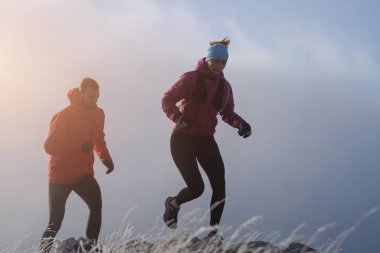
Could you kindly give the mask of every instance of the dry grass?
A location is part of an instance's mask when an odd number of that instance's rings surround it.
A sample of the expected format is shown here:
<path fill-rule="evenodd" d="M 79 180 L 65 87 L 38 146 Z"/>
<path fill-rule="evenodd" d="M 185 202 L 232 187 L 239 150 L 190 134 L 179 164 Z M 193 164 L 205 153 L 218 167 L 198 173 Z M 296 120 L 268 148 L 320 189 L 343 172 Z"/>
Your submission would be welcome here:
<path fill-rule="evenodd" d="M 212 228 L 199 225 L 207 218 L 207 214 L 202 214 L 199 210 L 195 210 L 186 214 L 181 218 L 177 230 L 171 230 L 162 224 L 161 219 L 157 219 L 155 225 L 148 231 L 142 234 L 135 234 L 133 225 L 128 221 L 132 208 L 125 216 L 118 230 L 108 236 L 103 240 L 99 241 L 98 247 L 101 247 L 103 253 L 147 252 L 156 253 L 178 253 L 193 252 L 189 249 L 194 246 L 194 238 L 200 238 L 209 232 Z M 229 234 L 229 236 L 224 238 L 223 247 L 219 248 L 208 247 L 207 249 L 203 249 L 202 252 L 210 252 L 227 253 L 229 249 L 241 245 L 254 241 L 264 241 L 283 249 L 292 242 L 301 242 L 307 245 L 311 245 L 322 253 L 335 253 L 342 252 L 342 245 L 349 237 L 360 225 L 363 221 L 376 212 L 379 208 L 372 208 L 350 227 L 342 232 L 334 238 L 329 240 L 321 245 L 313 245 L 335 224 L 327 224 L 317 229 L 315 233 L 308 237 L 300 233 L 305 224 L 302 224 L 293 230 L 290 235 L 282 239 L 281 232 L 274 232 L 266 234 L 254 230 L 255 224 L 263 218 L 259 216 L 253 217 L 242 224 L 234 231 L 230 231 L 232 227 L 226 226 L 219 228 L 223 235 Z M 40 232 L 29 235 L 8 245 L 0 245 L 0 253 L 37 253 L 39 240 Z M 50 252 L 56 252 L 53 248 Z M 58 237 L 57 242 L 61 240 Z"/>

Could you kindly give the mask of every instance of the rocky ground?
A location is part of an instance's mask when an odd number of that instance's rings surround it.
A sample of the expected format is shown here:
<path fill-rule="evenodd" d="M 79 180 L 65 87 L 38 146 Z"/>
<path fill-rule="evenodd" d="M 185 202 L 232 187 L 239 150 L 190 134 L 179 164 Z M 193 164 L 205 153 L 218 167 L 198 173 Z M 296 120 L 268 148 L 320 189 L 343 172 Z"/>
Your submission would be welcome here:
<path fill-rule="evenodd" d="M 196 253 L 194 252 L 205 253 L 319 253 L 318 251 L 301 243 L 294 242 L 289 244 L 286 248 L 280 248 L 268 242 L 260 241 L 253 241 L 246 243 L 241 243 L 228 245 L 216 246 L 202 240 L 196 237 L 191 238 L 186 238 L 178 240 L 172 240 L 158 245 L 142 240 L 135 240 L 128 242 L 123 245 L 118 245 L 108 246 L 99 244 L 91 248 L 91 242 L 83 238 L 71 238 L 57 243 L 56 253 L 75 253 L 80 252 L 93 253 L 97 252 L 108 253 Z"/>

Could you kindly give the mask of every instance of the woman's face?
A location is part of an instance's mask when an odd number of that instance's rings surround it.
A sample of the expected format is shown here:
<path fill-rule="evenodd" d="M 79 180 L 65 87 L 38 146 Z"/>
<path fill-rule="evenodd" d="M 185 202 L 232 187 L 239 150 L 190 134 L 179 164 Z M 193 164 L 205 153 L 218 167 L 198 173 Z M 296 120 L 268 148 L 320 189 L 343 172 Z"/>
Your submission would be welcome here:
<path fill-rule="evenodd" d="M 226 65 L 227 61 L 228 60 L 222 59 L 211 59 L 207 61 L 207 65 L 209 70 L 213 73 L 217 75 L 221 74 Z"/>

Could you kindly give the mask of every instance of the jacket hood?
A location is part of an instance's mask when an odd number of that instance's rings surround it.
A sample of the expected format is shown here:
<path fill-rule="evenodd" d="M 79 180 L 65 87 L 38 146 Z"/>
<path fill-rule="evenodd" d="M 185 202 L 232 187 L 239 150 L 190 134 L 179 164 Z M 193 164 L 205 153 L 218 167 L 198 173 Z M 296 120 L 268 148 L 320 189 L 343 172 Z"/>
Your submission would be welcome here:
<path fill-rule="evenodd" d="M 81 105 L 80 101 L 78 97 L 79 92 L 79 88 L 73 88 L 68 91 L 67 96 L 70 102 L 70 104 L 75 105 Z"/>
<path fill-rule="evenodd" d="M 217 75 L 213 73 L 209 70 L 207 66 L 206 57 L 202 57 L 198 62 L 195 68 L 197 70 L 201 72 L 207 77 L 211 79 L 219 79 L 224 78 L 224 76 L 223 71 L 221 74 Z"/>
<path fill-rule="evenodd" d="M 67 94 L 67 96 L 70 102 L 70 105 L 73 105 L 78 107 L 82 109 L 92 111 L 83 106 L 79 98 L 79 88 L 72 88 L 72 90 L 71 88 Z M 96 109 L 98 108 L 97 106 Z"/>

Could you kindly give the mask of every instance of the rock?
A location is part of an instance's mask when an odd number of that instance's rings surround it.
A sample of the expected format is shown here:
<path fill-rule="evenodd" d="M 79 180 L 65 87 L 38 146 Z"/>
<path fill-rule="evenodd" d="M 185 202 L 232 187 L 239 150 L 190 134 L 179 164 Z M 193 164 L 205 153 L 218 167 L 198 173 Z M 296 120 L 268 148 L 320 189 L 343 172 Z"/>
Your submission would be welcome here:
<path fill-rule="evenodd" d="M 178 239 L 174 239 L 162 244 L 155 245 L 149 242 L 142 240 L 133 240 L 125 244 L 107 249 L 107 252 L 112 253 L 319 253 L 318 251 L 304 244 L 295 242 L 290 243 L 285 250 L 278 247 L 268 242 L 262 241 L 254 241 L 229 245 L 218 246 L 198 238 L 198 237 L 185 236 Z M 92 241 L 86 238 L 81 237 L 77 239 L 72 237 L 62 241 L 57 241 L 56 253 L 89 253 L 102 252 L 100 244 L 94 246 Z"/>
<path fill-rule="evenodd" d="M 56 243 L 57 244 L 55 252 L 58 253 L 82 253 L 91 251 L 92 252 L 101 252 L 101 250 L 95 245 L 94 244 L 93 240 L 87 239 L 89 238 L 80 237 L 77 239 L 73 238 L 75 237 L 71 237 L 67 239 L 62 241 L 57 240 Z"/>
<path fill-rule="evenodd" d="M 259 241 L 253 241 L 248 243 L 244 243 L 236 244 L 229 246 L 220 246 L 213 244 L 207 242 L 196 237 L 188 238 L 190 237 L 186 237 L 178 240 L 173 240 L 163 245 L 157 247 L 155 252 L 166 252 L 191 253 L 240 253 L 284 253 L 281 249 L 267 242 Z"/>
<path fill-rule="evenodd" d="M 293 242 L 289 244 L 289 246 L 285 249 L 284 253 L 319 253 L 318 251 L 308 246 L 301 243 L 300 243 Z"/>
<path fill-rule="evenodd" d="M 143 253 L 152 252 L 154 251 L 156 247 L 154 244 L 147 242 L 143 240 L 133 240 L 123 245 L 125 246 L 120 247 L 119 250 L 115 250 L 115 252 L 124 252 Z M 112 253 L 114 251 L 113 249 Z"/>
<path fill-rule="evenodd" d="M 67 239 L 62 241 L 57 240 L 56 243 L 56 253 L 75 253 L 79 245 L 79 244 L 75 238 L 73 237 L 71 237 Z"/>
<path fill-rule="evenodd" d="M 260 241 L 252 241 L 252 242 L 236 244 L 237 245 L 232 245 L 227 249 L 224 251 L 227 253 L 236 253 L 234 252 L 245 253 L 282 253 L 282 250 L 268 242 Z"/>
<path fill-rule="evenodd" d="M 183 253 L 188 252 L 212 252 L 209 250 L 215 250 L 215 247 L 212 247 L 197 237 L 185 236 L 179 239 L 174 239 L 161 245 L 157 245 L 156 252 L 165 252 L 169 251 L 174 252 L 179 252 Z"/>

